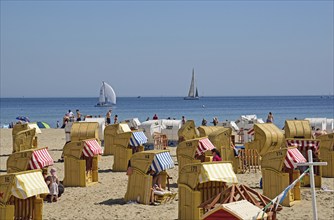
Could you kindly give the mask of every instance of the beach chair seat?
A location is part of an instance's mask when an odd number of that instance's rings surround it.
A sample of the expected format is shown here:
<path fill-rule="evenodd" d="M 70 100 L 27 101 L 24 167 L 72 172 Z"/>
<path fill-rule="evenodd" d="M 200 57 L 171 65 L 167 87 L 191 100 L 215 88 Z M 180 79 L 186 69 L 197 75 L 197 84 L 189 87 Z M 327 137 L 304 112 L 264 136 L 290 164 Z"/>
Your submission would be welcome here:
<path fill-rule="evenodd" d="M 165 204 L 165 203 L 173 201 L 177 194 L 178 193 L 174 193 L 170 191 L 163 191 L 153 190 L 154 196 L 154 202 L 159 202 L 161 204 Z"/>

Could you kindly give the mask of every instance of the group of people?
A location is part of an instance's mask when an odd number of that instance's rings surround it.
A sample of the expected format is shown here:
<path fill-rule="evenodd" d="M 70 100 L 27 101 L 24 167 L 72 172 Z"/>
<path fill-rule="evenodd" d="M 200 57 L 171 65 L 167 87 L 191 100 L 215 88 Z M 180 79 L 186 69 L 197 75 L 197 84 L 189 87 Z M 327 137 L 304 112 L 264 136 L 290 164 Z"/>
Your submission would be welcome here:
<path fill-rule="evenodd" d="M 106 125 L 111 125 L 111 119 L 112 113 L 112 109 L 108 109 L 110 110 L 106 113 Z M 115 115 L 114 118 L 114 124 L 117 124 L 118 122 L 118 115 Z"/>
<path fill-rule="evenodd" d="M 74 113 L 69 109 L 67 113 L 65 114 L 63 118 L 63 122 L 61 128 L 65 128 L 65 127 L 68 122 L 81 121 L 82 119 L 82 114 L 81 114 L 79 109 L 76 109 L 76 115 L 74 115 Z M 59 121 L 57 121 L 57 129 L 59 126 Z"/>

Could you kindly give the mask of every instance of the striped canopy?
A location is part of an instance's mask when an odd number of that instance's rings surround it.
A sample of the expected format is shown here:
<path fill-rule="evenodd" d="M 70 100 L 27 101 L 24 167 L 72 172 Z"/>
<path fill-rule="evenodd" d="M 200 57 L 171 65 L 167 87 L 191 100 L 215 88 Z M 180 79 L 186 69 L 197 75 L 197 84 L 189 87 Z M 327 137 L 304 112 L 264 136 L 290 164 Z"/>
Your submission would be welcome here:
<path fill-rule="evenodd" d="M 319 145 L 320 141 L 318 140 L 299 140 L 293 139 L 295 140 L 287 140 L 286 142 L 288 147 L 291 146 L 297 146 L 300 151 L 308 151 L 306 150 L 311 149 L 313 151 L 317 151 L 319 149 Z"/>
<path fill-rule="evenodd" d="M 211 150 L 215 148 L 215 147 L 208 138 L 204 138 L 204 139 L 199 140 L 198 146 L 196 151 L 196 155 L 201 155 L 205 152 L 209 150 Z"/>
<path fill-rule="evenodd" d="M 48 151 L 47 148 L 45 148 L 43 149 L 35 150 L 32 154 L 31 160 L 29 161 L 29 165 L 31 169 L 41 169 L 47 166 L 53 165 L 53 160 Z"/>
<path fill-rule="evenodd" d="M 153 170 L 157 173 L 158 173 L 164 170 L 173 168 L 174 166 L 174 162 L 172 158 L 171 157 L 169 152 L 163 152 L 155 155 L 152 163 L 151 168 Z"/>
<path fill-rule="evenodd" d="M 296 164 L 296 163 L 300 163 L 307 162 L 305 158 L 300 152 L 297 148 L 292 148 L 294 149 L 288 149 L 286 157 L 284 161 L 285 166 L 288 168 L 292 169 L 297 167 Z"/>
<path fill-rule="evenodd" d="M 147 139 L 148 140 L 144 133 L 141 131 L 137 132 L 133 132 L 131 137 L 130 140 L 130 146 L 135 147 L 141 146 L 142 144 L 147 143 Z"/>
<path fill-rule="evenodd" d="M 212 181 L 220 181 L 228 183 L 238 183 L 238 181 L 235 173 L 234 173 L 232 165 L 229 163 L 212 163 L 208 164 L 203 164 L 201 170 L 201 172 L 199 176 L 199 183 L 202 183 Z"/>
<path fill-rule="evenodd" d="M 89 139 L 91 140 L 85 140 L 84 143 L 83 153 L 85 157 L 94 157 L 96 155 L 102 154 L 103 152 L 102 148 L 101 147 L 98 142 L 94 139 Z"/>
<path fill-rule="evenodd" d="M 37 172 L 31 172 L 23 174 L 19 174 L 15 176 L 14 183 L 14 184 L 11 191 L 12 195 L 20 199 L 25 199 L 36 195 L 43 194 L 49 194 L 49 190 L 43 177 L 41 172 L 39 171 L 35 171 Z"/>

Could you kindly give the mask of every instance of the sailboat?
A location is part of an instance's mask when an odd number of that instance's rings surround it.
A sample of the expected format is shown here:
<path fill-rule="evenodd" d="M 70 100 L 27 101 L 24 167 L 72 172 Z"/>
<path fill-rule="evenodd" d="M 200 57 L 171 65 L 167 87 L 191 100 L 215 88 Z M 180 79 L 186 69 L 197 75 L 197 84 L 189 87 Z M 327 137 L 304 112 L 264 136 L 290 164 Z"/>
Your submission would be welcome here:
<path fill-rule="evenodd" d="M 195 79 L 194 74 L 194 70 L 193 68 L 192 74 L 192 78 L 189 91 L 188 94 L 188 96 L 183 98 L 185 99 L 183 100 L 198 100 L 199 98 L 197 86 L 195 88 Z"/>
<path fill-rule="evenodd" d="M 102 85 L 100 89 L 100 91 L 99 102 L 94 106 L 97 107 L 109 107 L 116 104 L 116 95 L 112 87 L 107 83 L 103 81 L 102 80 Z"/>

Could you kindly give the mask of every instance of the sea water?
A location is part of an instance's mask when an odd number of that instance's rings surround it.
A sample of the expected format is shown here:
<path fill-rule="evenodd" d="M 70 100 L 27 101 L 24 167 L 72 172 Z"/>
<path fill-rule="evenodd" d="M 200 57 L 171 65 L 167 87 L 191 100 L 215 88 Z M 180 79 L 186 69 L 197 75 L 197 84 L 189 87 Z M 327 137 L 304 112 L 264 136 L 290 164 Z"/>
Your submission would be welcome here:
<path fill-rule="evenodd" d="M 148 118 L 152 119 L 153 115 L 157 114 L 159 119 L 168 118 L 181 120 L 182 115 L 186 118 L 195 120 L 196 125 L 200 125 L 203 117 L 210 123 L 214 117 L 218 117 L 219 122 L 227 120 L 235 121 L 242 115 L 255 115 L 265 121 L 269 112 L 273 112 L 274 122 L 278 127 L 282 128 L 286 119 L 325 118 L 334 118 L 334 100 L 333 96 L 231 96 L 229 97 L 202 97 L 198 100 L 184 100 L 183 97 L 121 97 L 117 98 L 117 104 L 111 108 L 113 116 L 117 113 L 119 121 L 131 118 L 137 118 L 142 122 Z M 38 121 L 42 121 L 46 122 L 55 128 L 58 120 L 61 126 L 63 116 L 71 109 L 74 113 L 77 108 L 84 115 L 90 115 L 94 117 L 105 117 L 109 107 L 93 107 L 99 100 L 96 98 L 0 98 L 0 125 L 1 127 L 12 122 L 17 122 L 16 117 L 21 116 L 29 117 L 31 122 Z"/>

